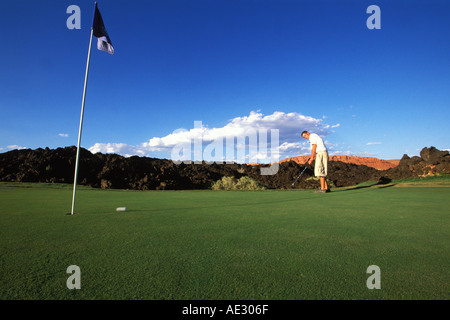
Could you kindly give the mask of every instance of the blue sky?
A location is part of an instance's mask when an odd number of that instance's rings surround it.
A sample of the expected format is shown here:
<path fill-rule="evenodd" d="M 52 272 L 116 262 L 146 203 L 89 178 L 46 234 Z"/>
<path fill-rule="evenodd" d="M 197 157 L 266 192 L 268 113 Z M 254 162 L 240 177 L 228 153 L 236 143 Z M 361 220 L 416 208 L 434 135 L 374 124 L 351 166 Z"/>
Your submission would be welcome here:
<path fill-rule="evenodd" d="M 424 146 L 450 149 L 448 122 L 450 115 L 450 1 L 428 1 L 300 0 L 212 0 L 100 1 L 98 5 L 115 50 L 114 56 L 97 50 L 95 37 L 93 43 L 81 146 L 94 151 L 169 158 L 174 145 L 196 134 L 194 121 L 202 121 L 201 135 L 213 139 L 249 133 L 248 129 L 279 129 L 280 158 L 309 154 L 309 144 L 299 136 L 303 129 L 321 134 L 331 154 L 370 156 L 386 159 L 399 159 L 404 154 L 417 155 Z M 2 40 L 0 84 L 0 153 L 19 148 L 54 148 L 76 145 L 90 30 L 92 24 L 94 1 L 3 1 L 0 10 L 0 36 Z M 373 3 L 381 8 L 381 29 L 368 30 L 365 22 L 370 16 L 365 10 Z M 81 29 L 68 30 L 66 23 L 69 16 L 65 11 L 72 4 L 81 8 Z"/>

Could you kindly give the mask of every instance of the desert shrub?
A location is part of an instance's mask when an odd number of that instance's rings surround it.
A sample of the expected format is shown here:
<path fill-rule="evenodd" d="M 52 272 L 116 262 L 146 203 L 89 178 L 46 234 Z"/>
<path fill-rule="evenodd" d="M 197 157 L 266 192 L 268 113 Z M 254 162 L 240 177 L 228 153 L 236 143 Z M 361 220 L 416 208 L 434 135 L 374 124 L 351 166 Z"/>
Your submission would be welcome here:
<path fill-rule="evenodd" d="M 265 190 L 266 188 L 253 179 L 247 176 L 243 176 L 237 181 L 236 188 L 238 190 Z"/>
<path fill-rule="evenodd" d="M 214 190 L 234 190 L 234 187 L 237 182 L 236 178 L 234 177 L 223 176 L 222 179 L 217 181 L 213 183 L 211 189 Z"/>
<path fill-rule="evenodd" d="M 329 188 L 336 188 L 336 187 L 335 183 L 331 180 L 327 178 L 326 179 L 327 183 Z M 320 182 L 319 181 L 319 177 L 313 176 L 308 178 L 307 177 L 306 181 L 310 181 L 311 180 Z"/>
<path fill-rule="evenodd" d="M 265 190 L 266 188 L 253 179 L 247 176 L 244 176 L 239 179 L 232 177 L 225 176 L 221 178 L 223 179 L 217 181 L 213 183 L 211 189 L 214 190 Z"/>

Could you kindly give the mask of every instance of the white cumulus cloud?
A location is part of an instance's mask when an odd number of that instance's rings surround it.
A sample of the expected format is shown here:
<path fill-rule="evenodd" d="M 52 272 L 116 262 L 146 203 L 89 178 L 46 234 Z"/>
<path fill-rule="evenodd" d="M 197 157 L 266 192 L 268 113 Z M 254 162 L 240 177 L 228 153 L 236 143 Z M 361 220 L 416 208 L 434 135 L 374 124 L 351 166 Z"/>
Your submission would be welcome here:
<path fill-rule="evenodd" d="M 329 134 L 329 125 L 324 124 L 322 119 L 318 119 L 295 112 L 288 113 L 277 111 L 266 116 L 259 111 L 252 111 L 249 115 L 230 119 L 224 127 L 210 128 L 200 121 L 195 121 L 193 129 L 178 129 L 165 136 L 159 137 L 153 137 L 139 145 L 134 146 L 121 143 L 97 143 L 88 150 L 92 152 L 115 153 L 127 156 L 134 155 L 149 156 L 154 152 L 165 152 L 170 154 L 173 149 L 182 145 L 190 147 L 198 141 L 209 152 L 214 148 L 217 159 L 223 159 L 226 154 L 238 152 L 244 148 L 254 148 L 244 158 L 250 161 L 263 160 L 270 160 L 275 156 L 282 157 L 298 155 L 299 152 L 309 149 L 309 145 L 306 140 L 301 141 L 300 133 L 304 130 L 316 133 L 322 136 Z M 228 148 L 230 143 L 234 145 L 234 150 L 222 150 L 222 145 Z M 278 134 L 278 143 L 275 147 L 276 135 L 275 130 Z M 268 158 L 267 153 L 272 154 Z M 192 156 L 187 155 L 188 160 Z"/>
<path fill-rule="evenodd" d="M 101 152 L 102 153 L 113 153 L 122 155 L 126 157 L 129 157 L 134 155 L 145 156 L 146 152 L 138 147 L 136 146 L 129 145 L 124 143 L 96 143 L 95 145 L 90 148 L 89 149 L 90 152 L 95 153 Z"/>
<path fill-rule="evenodd" d="M 14 149 L 21 150 L 26 149 L 28 148 L 16 145 L 11 145 L 6 147 L 9 149 Z"/>

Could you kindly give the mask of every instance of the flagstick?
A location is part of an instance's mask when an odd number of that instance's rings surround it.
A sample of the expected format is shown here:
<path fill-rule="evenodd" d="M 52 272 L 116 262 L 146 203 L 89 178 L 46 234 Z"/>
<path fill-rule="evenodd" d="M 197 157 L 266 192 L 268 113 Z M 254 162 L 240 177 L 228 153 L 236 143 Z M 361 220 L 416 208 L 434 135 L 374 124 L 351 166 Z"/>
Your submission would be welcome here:
<path fill-rule="evenodd" d="M 93 28 L 91 28 L 90 40 L 88 54 L 86 69 L 85 75 L 84 88 L 82 102 L 81 114 L 80 119 L 78 139 L 76 158 L 75 171 L 74 179 L 73 194 L 72 202 L 71 215 L 74 215 L 75 200 L 78 174 L 79 160 L 80 148 L 82 129 L 83 119 L 84 113 L 85 101 L 87 86 L 89 68 L 91 52 L 93 33 Z"/>

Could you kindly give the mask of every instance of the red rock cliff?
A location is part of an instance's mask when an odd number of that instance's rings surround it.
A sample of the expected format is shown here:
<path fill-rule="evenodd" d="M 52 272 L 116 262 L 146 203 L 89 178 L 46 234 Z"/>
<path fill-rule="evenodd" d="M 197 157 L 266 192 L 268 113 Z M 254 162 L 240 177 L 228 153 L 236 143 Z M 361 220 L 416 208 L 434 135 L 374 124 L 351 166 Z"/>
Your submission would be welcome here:
<path fill-rule="evenodd" d="M 385 170 L 396 167 L 400 160 L 384 160 L 376 158 L 370 157 L 347 156 L 343 155 L 337 155 L 335 156 L 330 156 L 328 161 L 340 161 L 346 163 L 351 163 L 359 165 L 365 165 L 369 167 L 375 168 L 379 170 Z M 299 156 L 297 157 L 289 158 L 279 161 L 281 162 L 290 161 L 294 161 L 298 163 L 303 164 L 308 160 L 309 156 Z"/>

